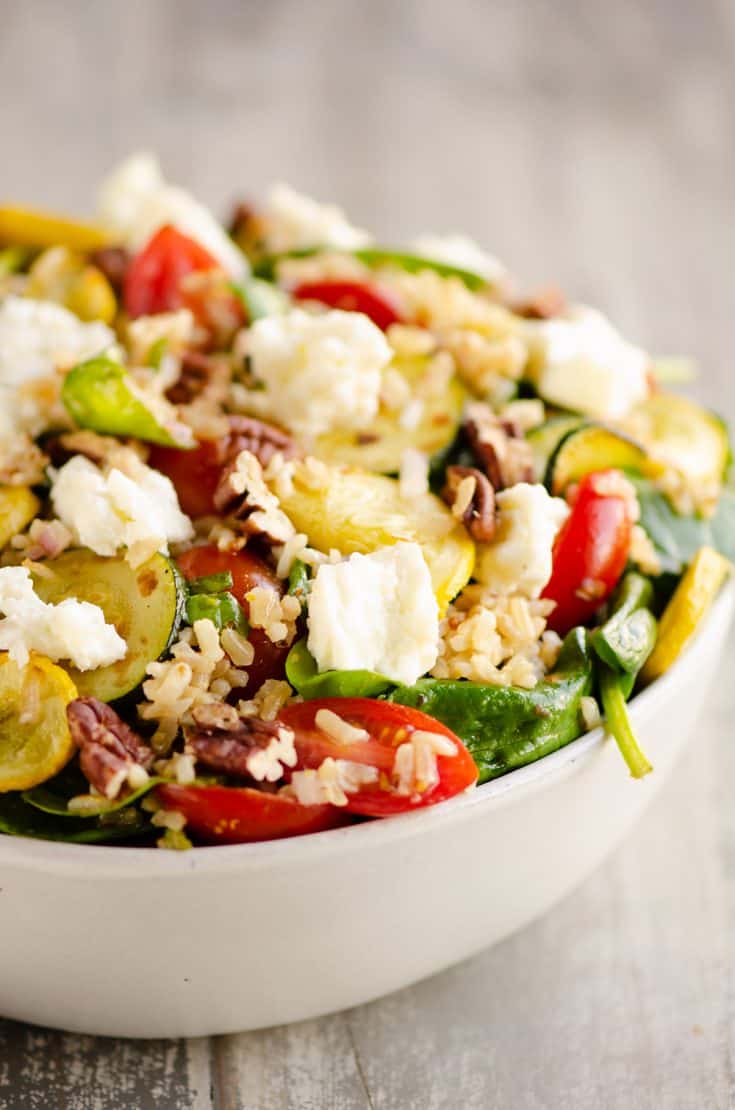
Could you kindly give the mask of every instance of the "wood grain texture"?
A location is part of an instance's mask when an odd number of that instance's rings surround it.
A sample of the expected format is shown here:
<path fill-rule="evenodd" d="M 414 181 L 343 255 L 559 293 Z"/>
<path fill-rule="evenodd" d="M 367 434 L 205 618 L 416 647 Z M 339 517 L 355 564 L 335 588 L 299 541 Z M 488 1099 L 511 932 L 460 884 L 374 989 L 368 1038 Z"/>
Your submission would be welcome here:
<path fill-rule="evenodd" d="M 735 418 L 731 344 L 735 304 L 734 135 L 735 9 L 729 0 L 635 2 L 429 0 L 238 3 L 234 0 L 130 0 L 124 5 L 52 0 L 0 0 L 0 195 L 83 209 L 105 167 L 135 147 L 158 149 L 171 175 L 220 207 L 281 177 L 321 197 L 340 199 L 357 221 L 386 237 L 463 229 L 487 244 L 530 282 L 558 281 L 574 295 L 600 303 L 629 334 L 659 353 L 690 353 L 703 365 L 700 394 Z M 478 958 L 388 999 L 321 1021 L 214 1041 L 138 1043 L 79 1038 L 0 1021 L 0 1108 L 223 1110 L 587 1110 L 726 1110 L 735 1106 L 735 826 L 731 675 L 735 654 L 731 646 L 715 696 L 668 788 L 610 862 L 545 919 Z M 478 872 L 492 873 L 492 859 L 478 858 Z"/>

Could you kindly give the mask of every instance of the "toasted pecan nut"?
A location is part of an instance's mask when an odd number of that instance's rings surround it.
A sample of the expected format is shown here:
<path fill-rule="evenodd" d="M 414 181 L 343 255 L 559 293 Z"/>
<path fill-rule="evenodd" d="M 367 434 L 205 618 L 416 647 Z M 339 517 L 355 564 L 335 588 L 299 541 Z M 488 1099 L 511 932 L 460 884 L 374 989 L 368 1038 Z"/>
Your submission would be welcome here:
<path fill-rule="evenodd" d="M 558 287 L 550 286 L 539 290 L 526 299 L 512 303 L 510 307 L 515 314 L 528 319 L 535 319 L 539 320 L 552 318 L 563 313 L 567 303 L 564 294 Z"/>
<path fill-rule="evenodd" d="M 227 361 L 221 356 L 208 354 L 187 348 L 181 356 L 179 377 L 166 392 L 166 398 L 174 404 L 181 405 L 189 404 L 202 396 L 210 395 L 216 390 L 217 394 L 214 400 L 223 400 L 230 382 L 231 374 Z"/>
<path fill-rule="evenodd" d="M 294 732 L 277 722 L 270 722 L 255 718 L 240 718 L 232 707 L 236 720 L 227 715 L 224 725 L 212 724 L 212 711 L 223 706 L 199 706 L 193 712 L 196 728 L 187 732 L 187 745 L 202 765 L 217 772 L 252 778 L 258 781 L 276 781 L 283 775 L 283 765 L 294 766 L 296 759 L 293 743 Z"/>
<path fill-rule="evenodd" d="M 127 251 L 119 247 L 105 247 L 93 252 L 90 256 L 90 262 L 102 272 L 117 295 L 121 295 L 130 259 L 130 256 Z"/>
<path fill-rule="evenodd" d="M 477 402 L 469 406 L 464 426 L 464 432 L 467 443 L 481 471 L 485 473 L 496 492 L 520 482 L 533 482 L 533 456 L 531 446 L 525 439 L 519 425 L 514 421 L 501 419 L 485 404 Z"/>
<path fill-rule="evenodd" d="M 228 452 L 231 460 L 244 450 L 250 451 L 258 460 L 264 469 L 278 452 L 286 459 L 302 456 L 303 452 L 295 439 L 287 432 L 278 426 L 252 417 L 241 415 L 233 415 L 229 417 L 231 430 L 231 445 Z"/>
<path fill-rule="evenodd" d="M 136 772 L 147 771 L 152 762 L 154 754 L 151 748 L 106 704 L 91 696 L 74 699 L 67 707 L 67 718 L 71 735 L 80 753 L 80 768 L 90 784 L 108 799 L 116 798 L 125 783 L 130 782 Z"/>
<path fill-rule="evenodd" d="M 261 466 L 256 456 L 244 448 L 223 472 L 214 492 L 213 500 L 216 511 L 236 522 L 246 535 L 261 536 L 271 543 L 284 543 L 294 535 L 293 525 L 279 506 L 278 500 L 265 483 Z"/>
<path fill-rule="evenodd" d="M 490 542 L 494 537 L 496 526 L 496 513 L 494 489 L 486 475 L 476 468 L 454 465 L 447 468 L 445 485 L 442 491 L 442 498 L 451 507 L 453 514 L 462 520 L 471 536 L 478 542 Z"/>

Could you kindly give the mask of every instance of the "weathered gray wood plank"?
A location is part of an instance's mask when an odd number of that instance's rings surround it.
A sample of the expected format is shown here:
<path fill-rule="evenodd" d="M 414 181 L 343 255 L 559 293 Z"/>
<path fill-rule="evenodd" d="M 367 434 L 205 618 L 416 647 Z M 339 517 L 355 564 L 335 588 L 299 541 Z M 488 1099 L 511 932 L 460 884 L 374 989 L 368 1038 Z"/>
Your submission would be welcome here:
<path fill-rule="evenodd" d="M 211 1110 L 213 1105 L 210 1087 L 210 1046 L 207 1040 L 140 1042 L 84 1037 L 27 1027 L 14 1022 L 0 1021 L 0 1107 L 4 1110 L 101 1110 L 126 1107 L 142 1110 L 162 1106 L 200 1110 Z"/>
<path fill-rule="evenodd" d="M 223 207 L 242 189 L 256 192 L 276 177 L 345 204 L 356 219 L 389 237 L 426 230 L 468 230 L 531 281 L 557 280 L 574 294 L 602 304 L 630 335 L 660 352 L 693 354 L 704 366 L 700 393 L 735 417 L 732 370 L 735 258 L 732 182 L 735 177 L 735 10 L 729 0 L 618 3 L 406 0 L 240 3 L 235 0 L 135 0 L 117 9 L 76 0 L 0 0 L 0 194 L 82 208 L 103 168 L 132 148 L 158 149 L 172 175 Z M 611 862 L 547 918 L 501 946 L 427 983 L 343 1016 L 209 1043 L 122 1043 L 60 1035 L 0 1022 L 0 1107 L 192 1108 L 440 1108 L 688 1110 L 735 1107 L 735 813 L 731 801 L 735 756 L 731 740 L 733 650 L 712 704 L 667 790 Z"/>

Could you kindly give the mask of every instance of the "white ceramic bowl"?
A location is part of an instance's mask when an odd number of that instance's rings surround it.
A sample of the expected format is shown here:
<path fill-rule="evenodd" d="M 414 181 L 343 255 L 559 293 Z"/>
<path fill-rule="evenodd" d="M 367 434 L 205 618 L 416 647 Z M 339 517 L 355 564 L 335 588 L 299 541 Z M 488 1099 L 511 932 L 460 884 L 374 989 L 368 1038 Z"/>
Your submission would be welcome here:
<path fill-rule="evenodd" d="M 425 977 L 494 943 L 537 917 L 580 882 L 619 840 L 660 787 L 704 701 L 728 632 L 735 592 L 730 586 L 718 601 L 702 632 L 676 666 L 631 703 L 631 717 L 656 771 L 641 782 L 631 780 L 613 742 L 598 729 L 548 757 L 432 810 L 281 842 L 199 849 L 186 853 L 59 844 L 0 836 L 0 1012 L 8 1017 L 80 1032 L 133 1037 L 194 1036 L 244 1030 L 304 1019 L 365 1002 Z"/>

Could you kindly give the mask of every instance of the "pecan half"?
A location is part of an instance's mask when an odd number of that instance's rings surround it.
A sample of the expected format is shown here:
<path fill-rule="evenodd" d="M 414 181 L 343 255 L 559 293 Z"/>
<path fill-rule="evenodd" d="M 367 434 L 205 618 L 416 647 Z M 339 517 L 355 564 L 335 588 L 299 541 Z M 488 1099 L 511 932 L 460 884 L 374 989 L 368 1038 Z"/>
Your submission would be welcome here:
<path fill-rule="evenodd" d="M 202 765 L 214 771 L 264 781 L 276 781 L 283 775 L 283 765 L 294 766 L 296 759 L 293 743 L 294 733 L 277 722 L 269 722 L 256 718 L 240 718 L 233 709 L 236 721 L 228 715 L 224 725 L 212 724 L 212 711 L 223 706 L 199 706 L 192 712 L 197 729 L 187 732 L 187 745 Z"/>
<path fill-rule="evenodd" d="M 117 797 L 122 787 L 138 775 L 150 767 L 154 754 L 151 748 L 106 704 L 91 696 L 74 699 L 67 707 L 67 718 L 72 738 L 80 753 L 79 760 L 81 770 L 90 784 L 109 800 Z"/>
<path fill-rule="evenodd" d="M 473 539 L 479 542 L 490 542 L 494 537 L 496 526 L 495 499 L 493 487 L 486 475 L 476 468 L 454 465 L 447 468 L 445 485 L 442 491 L 442 498 L 451 507 L 453 514 L 462 520 Z"/>
<path fill-rule="evenodd" d="M 130 259 L 130 255 L 123 248 L 115 247 L 105 247 L 93 252 L 90 256 L 90 262 L 102 272 L 118 296 L 122 291 Z"/>
<path fill-rule="evenodd" d="M 499 419 L 488 406 L 480 402 L 469 405 L 464 428 L 467 443 L 479 467 L 486 474 L 495 492 L 520 482 L 532 482 L 534 473 L 532 448 L 525 439 L 519 426 L 513 421 Z"/>
<path fill-rule="evenodd" d="M 181 354 L 180 370 L 179 377 L 166 392 L 167 399 L 177 405 L 189 404 L 198 398 L 212 395 L 212 400 L 223 400 L 231 377 L 230 368 L 222 357 L 188 349 Z"/>
<path fill-rule="evenodd" d="M 243 450 L 251 451 L 264 469 L 276 454 L 280 453 L 285 459 L 299 457 L 304 453 L 294 438 L 280 427 L 255 418 L 241 415 L 233 415 L 229 417 L 231 429 L 231 445 L 228 453 L 232 459 Z"/>
<path fill-rule="evenodd" d="M 526 299 L 512 303 L 510 307 L 515 314 L 528 319 L 548 319 L 559 315 L 566 309 L 566 300 L 564 294 L 558 287 L 550 286 L 540 290 Z"/>
<path fill-rule="evenodd" d="M 259 461 L 253 453 L 243 449 L 222 474 L 214 493 L 214 505 L 219 513 L 238 522 L 241 529 L 246 535 L 258 535 L 273 543 L 284 543 L 294 535 L 293 525 L 280 508 L 278 500 L 265 483 Z"/>

